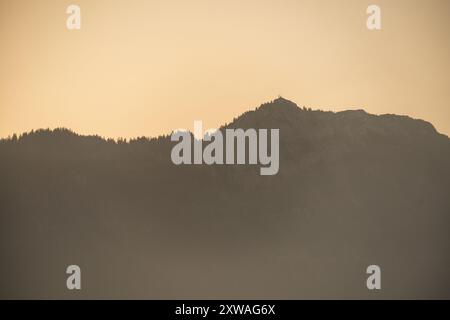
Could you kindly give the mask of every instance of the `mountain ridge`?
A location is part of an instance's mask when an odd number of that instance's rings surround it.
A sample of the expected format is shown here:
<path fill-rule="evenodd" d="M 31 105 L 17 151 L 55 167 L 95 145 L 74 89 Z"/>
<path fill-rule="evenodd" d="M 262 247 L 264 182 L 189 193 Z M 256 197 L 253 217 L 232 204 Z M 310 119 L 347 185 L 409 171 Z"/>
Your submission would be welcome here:
<path fill-rule="evenodd" d="M 293 119 L 298 119 L 301 115 L 307 117 L 311 121 L 315 121 L 333 117 L 337 120 L 344 120 L 363 121 L 368 121 L 376 119 L 380 121 L 383 120 L 391 122 L 391 128 L 400 122 L 405 122 L 409 123 L 408 128 L 412 128 L 415 123 L 416 129 L 420 129 L 424 133 L 440 135 L 449 139 L 447 135 L 438 132 L 433 125 L 425 120 L 412 118 L 406 115 L 386 114 L 377 115 L 368 113 L 363 109 L 349 110 L 334 112 L 333 111 L 313 110 L 310 108 L 300 107 L 295 103 L 282 97 L 279 97 L 271 101 L 263 103 L 258 107 L 253 110 L 246 111 L 236 117 L 230 122 L 220 126 L 220 129 L 231 128 L 250 128 L 248 121 L 255 122 L 246 118 L 261 117 L 260 121 L 269 119 L 271 125 L 275 126 L 278 123 L 273 123 L 273 120 L 284 122 L 289 122 Z M 100 139 L 109 142 L 114 141 L 122 143 L 133 141 L 163 139 L 169 137 L 170 133 L 152 137 L 148 136 L 141 136 L 125 139 L 120 137 L 116 139 L 105 137 L 95 134 L 79 134 L 69 128 L 59 127 L 54 129 L 44 128 L 32 130 L 18 135 L 14 134 L 9 137 L 1 138 L 0 142 L 5 142 L 13 140 L 19 140 L 30 135 L 49 134 L 49 133 L 65 135 L 72 134 L 79 137 Z"/>

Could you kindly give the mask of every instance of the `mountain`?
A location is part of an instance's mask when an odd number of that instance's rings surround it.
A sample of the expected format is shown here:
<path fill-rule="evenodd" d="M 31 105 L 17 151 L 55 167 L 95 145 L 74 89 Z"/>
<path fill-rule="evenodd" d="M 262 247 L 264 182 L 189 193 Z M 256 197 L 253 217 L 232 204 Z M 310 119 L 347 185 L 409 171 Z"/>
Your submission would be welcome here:
<path fill-rule="evenodd" d="M 66 129 L 39 130 L 0 141 L 0 273 L 0 298 L 235 298 L 262 299 L 339 298 L 450 298 L 450 140 L 425 121 L 394 115 L 372 115 L 360 110 L 335 113 L 301 108 L 289 100 L 278 98 L 240 116 L 219 129 L 242 128 L 278 128 L 280 132 L 280 165 L 278 175 L 259 176 L 259 165 L 173 165 L 170 156 L 174 144 L 169 136 L 114 141 L 95 136 L 80 136 Z M 72 264 L 80 265 L 82 272 L 82 291 L 66 290 L 66 267 Z M 374 263 L 382 269 L 382 291 L 369 291 L 366 286 L 366 268 Z"/>

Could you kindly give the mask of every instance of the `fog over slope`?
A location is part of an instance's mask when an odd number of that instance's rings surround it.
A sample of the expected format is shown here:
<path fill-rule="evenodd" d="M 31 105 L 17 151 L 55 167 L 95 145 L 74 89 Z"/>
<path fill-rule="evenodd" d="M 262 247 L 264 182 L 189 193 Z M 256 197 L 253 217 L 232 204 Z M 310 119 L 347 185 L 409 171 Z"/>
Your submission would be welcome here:
<path fill-rule="evenodd" d="M 335 113 L 302 108 L 280 97 L 242 115 L 220 128 L 280 128 L 280 166 L 278 174 L 273 176 L 259 176 L 260 165 L 173 165 L 170 156 L 174 144 L 168 135 L 151 139 L 143 138 L 118 142 L 91 136 L 80 136 L 66 129 L 41 130 L 0 141 L 0 298 L 176 298 L 183 299 L 242 298 L 251 299 L 274 298 L 450 298 L 450 138 L 438 133 L 428 122 L 395 115 L 371 115 L 362 110 Z M 382 272 L 382 291 L 372 293 L 366 289 L 366 267 L 372 264 L 380 265 Z M 66 266 L 78 264 L 82 271 L 82 290 L 75 292 L 66 290 Z"/>

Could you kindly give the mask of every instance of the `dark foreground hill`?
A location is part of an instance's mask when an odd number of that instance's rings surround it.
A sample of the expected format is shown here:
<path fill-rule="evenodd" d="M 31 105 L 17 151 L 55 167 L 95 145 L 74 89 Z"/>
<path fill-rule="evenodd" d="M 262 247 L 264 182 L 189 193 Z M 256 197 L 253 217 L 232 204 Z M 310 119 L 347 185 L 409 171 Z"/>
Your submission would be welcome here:
<path fill-rule="evenodd" d="M 276 176 L 259 176 L 259 166 L 177 166 L 171 163 L 170 152 L 173 144 L 168 136 L 151 139 L 142 138 L 126 142 L 77 135 L 69 130 L 42 130 L 0 141 L 0 298 L 358 298 L 450 298 L 450 140 L 424 121 L 393 115 L 373 116 L 361 110 L 335 113 L 304 109 L 285 99 L 277 99 L 239 117 L 223 128 L 280 128 L 280 169 Z M 366 267 L 373 263 L 382 268 L 382 291 L 370 293 L 366 287 Z M 82 268 L 82 291 L 76 292 L 66 290 L 66 267 L 73 263 Z"/>

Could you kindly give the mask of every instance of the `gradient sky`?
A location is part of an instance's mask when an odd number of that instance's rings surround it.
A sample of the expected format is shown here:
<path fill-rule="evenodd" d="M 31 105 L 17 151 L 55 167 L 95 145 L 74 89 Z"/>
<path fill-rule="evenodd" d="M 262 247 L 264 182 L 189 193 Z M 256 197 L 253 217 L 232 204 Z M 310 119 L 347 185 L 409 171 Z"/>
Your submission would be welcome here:
<path fill-rule="evenodd" d="M 203 120 L 205 128 L 217 127 L 243 112 L 281 95 L 303 106 L 326 110 L 364 109 L 374 114 L 393 113 L 429 120 L 440 132 L 450 135 L 450 1 L 446 0 L 266 0 L 159 0 L 0 0 L 0 137 L 40 128 L 68 127 L 81 134 L 97 134 L 107 137 L 157 136 L 179 128 L 192 129 L 194 119 Z M 382 11 L 382 31 L 369 31 L 366 27 L 366 9 L 369 4 L 378 4 Z M 82 27 L 79 31 L 66 30 L 66 7 L 75 3 L 81 7 Z"/>

